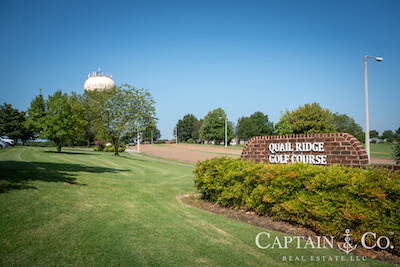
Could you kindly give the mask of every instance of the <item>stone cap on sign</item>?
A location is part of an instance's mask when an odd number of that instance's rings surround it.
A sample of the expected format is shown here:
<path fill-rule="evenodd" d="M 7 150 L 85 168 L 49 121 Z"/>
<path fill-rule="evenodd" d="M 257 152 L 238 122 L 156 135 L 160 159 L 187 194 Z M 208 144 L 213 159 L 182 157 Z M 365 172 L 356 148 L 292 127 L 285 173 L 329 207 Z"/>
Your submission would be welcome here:
<path fill-rule="evenodd" d="M 325 165 L 339 164 L 349 166 L 353 166 L 368 165 L 368 157 L 366 151 L 361 143 L 353 135 L 346 133 L 326 133 L 324 134 L 305 134 L 291 135 L 269 136 L 260 136 L 251 138 L 246 144 L 242 152 L 241 158 L 244 160 L 252 160 L 257 163 L 261 161 L 268 163 L 288 163 L 303 162 L 308 164 Z"/>

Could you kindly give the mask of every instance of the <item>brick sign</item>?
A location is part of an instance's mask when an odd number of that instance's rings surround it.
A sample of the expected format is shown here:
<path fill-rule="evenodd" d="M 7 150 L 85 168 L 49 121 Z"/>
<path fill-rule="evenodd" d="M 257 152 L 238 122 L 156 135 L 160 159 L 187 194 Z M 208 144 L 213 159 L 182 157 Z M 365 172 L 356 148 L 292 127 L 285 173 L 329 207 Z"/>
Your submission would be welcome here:
<path fill-rule="evenodd" d="M 251 159 L 257 162 L 263 161 L 267 163 L 281 163 L 285 164 L 290 163 L 301 162 L 309 164 L 320 165 L 343 164 L 341 165 L 353 166 L 368 165 L 368 156 L 362 144 L 352 135 L 345 133 L 330 133 L 328 134 L 316 134 L 294 135 L 272 136 L 264 136 L 254 137 L 247 142 L 242 153 L 242 159 L 247 160 Z"/>

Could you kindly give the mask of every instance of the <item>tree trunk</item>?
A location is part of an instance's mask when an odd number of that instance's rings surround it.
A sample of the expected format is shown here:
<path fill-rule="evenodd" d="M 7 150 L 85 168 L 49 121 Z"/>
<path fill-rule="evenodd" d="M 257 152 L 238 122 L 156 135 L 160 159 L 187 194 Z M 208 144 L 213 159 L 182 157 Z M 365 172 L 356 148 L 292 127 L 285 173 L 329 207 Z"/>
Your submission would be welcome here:
<path fill-rule="evenodd" d="M 57 144 L 57 153 L 61 153 L 61 144 L 59 141 Z"/>
<path fill-rule="evenodd" d="M 119 138 L 115 138 L 117 139 L 114 139 L 114 155 L 119 156 L 118 148 Z"/>

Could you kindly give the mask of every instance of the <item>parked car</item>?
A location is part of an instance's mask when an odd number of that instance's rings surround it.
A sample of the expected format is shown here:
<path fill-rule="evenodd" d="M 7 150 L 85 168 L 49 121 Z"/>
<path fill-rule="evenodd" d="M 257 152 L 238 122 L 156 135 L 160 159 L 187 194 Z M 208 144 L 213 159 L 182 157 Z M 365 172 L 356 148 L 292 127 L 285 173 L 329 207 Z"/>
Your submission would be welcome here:
<path fill-rule="evenodd" d="M 129 146 L 136 146 L 136 141 L 129 141 Z"/>
<path fill-rule="evenodd" d="M 0 140 L 0 149 L 7 148 L 9 147 L 8 143 L 4 142 Z"/>
<path fill-rule="evenodd" d="M 129 140 L 129 146 L 136 146 L 137 144 L 137 138 Z M 140 137 L 139 141 L 140 139 L 140 144 L 144 144 L 144 142 Z"/>
<path fill-rule="evenodd" d="M 0 139 L 0 141 L 6 142 L 8 145 L 14 146 L 15 142 L 13 139 L 10 139 L 6 136 L 1 136 Z"/>

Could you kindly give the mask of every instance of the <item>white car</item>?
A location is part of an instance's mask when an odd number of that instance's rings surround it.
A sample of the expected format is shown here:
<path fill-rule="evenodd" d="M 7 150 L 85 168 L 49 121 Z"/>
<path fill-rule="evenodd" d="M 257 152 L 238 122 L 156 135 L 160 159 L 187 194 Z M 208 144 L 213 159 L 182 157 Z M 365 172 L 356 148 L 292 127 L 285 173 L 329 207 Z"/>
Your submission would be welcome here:
<path fill-rule="evenodd" d="M 1 136 L 0 139 L 0 141 L 7 143 L 9 145 L 13 146 L 15 145 L 15 141 L 13 139 L 9 139 L 9 138 L 5 136 Z"/>

